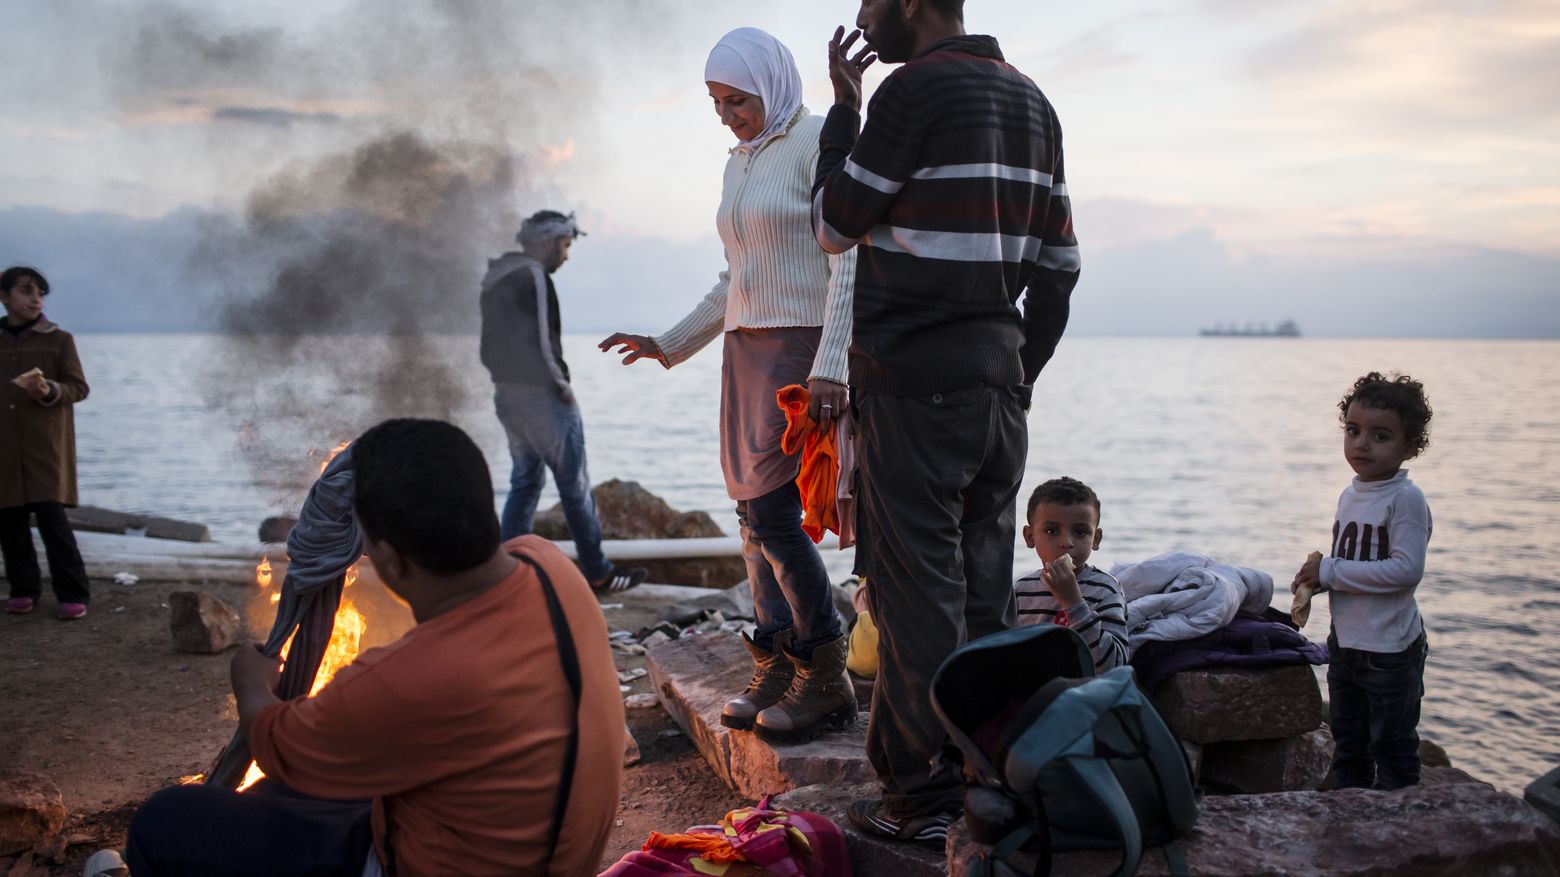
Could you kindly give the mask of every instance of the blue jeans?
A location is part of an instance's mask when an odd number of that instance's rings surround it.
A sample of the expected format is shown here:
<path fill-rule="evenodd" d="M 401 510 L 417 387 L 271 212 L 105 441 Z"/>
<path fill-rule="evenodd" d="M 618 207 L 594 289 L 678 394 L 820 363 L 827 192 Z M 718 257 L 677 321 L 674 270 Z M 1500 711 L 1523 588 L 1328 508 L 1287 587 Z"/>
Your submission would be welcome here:
<path fill-rule="evenodd" d="M 1327 676 L 1329 692 L 1329 723 L 1336 746 L 1334 760 L 1338 788 L 1371 788 L 1390 791 L 1420 783 L 1419 739 L 1417 732 L 1423 688 L 1423 675 L 1428 649 L 1424 633 L 1401 653 L 1377 653 L 1339 647 L 1334 631 L 1327 638 L 1331 657 Z"/>
<path fill-rule="evenodd" d="M 747 567 L 757 623 L 753 641 L 762 648 L 772 648 L 773 635 L 794 626 L 796 639 L 791 649 L 800 658 L 809 660 L 815 647 L 841 636 L 842 626 L 834 607 L 827 574 L 816 546 L 801 528 L 803 509 L 797 484 L 792 480 L 776 490 L 757 498 L 737 501 L 743 557 Z"/>
<path fill-rule="evenodd" d="M 495 384 L 495 407 L 506 432 L 513 466 L 510 481 L 510 491 L 500 519 L 503 540 L 531 532 L 538 500 L 549 468 L 553 474 L 569 529 L 576 547 L 578 564 L 587 580 L 596 581 L 609 573 L 612 567 L 601 550 L 601 528 L 587 470 L 583 424 L 577 404 L 563 401 L 555 387 L 507 383 Z"/>

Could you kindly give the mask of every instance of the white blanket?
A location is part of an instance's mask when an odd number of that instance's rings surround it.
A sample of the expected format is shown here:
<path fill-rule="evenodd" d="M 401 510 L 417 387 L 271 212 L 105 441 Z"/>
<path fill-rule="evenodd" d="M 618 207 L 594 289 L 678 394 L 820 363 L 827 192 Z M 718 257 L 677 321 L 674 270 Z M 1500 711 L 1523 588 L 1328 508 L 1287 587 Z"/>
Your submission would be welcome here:
<path fill-rule="evenodd" d="M 1173 552 L 1159 555 L 1137 564 L 1117 564 L 1110 572 L 1122 586 L 1127 602 L 1127 619 L 1130 647 L 1134 650 L 1145 641 L 1190 639 L 1218 630 L 1231 622 L 1237 613 L 1259 614 L 1271 604 L 1274 583 L 1270 575 L 1258 570 L 1219 563 L 1207 556 L 1185 552 Z"/>

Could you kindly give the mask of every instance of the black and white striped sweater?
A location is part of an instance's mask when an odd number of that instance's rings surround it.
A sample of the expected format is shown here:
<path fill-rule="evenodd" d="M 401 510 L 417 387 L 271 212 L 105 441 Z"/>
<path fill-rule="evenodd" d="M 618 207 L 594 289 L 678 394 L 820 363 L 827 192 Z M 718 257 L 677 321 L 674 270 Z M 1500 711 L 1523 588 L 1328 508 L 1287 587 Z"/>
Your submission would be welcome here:
<path fill-rule="evenodd" d="M 1063 608 L 1052 593 L 1040 569 L 1022 577 L 1014 585 L 1019 625 L 1054 624 L 1070 627 L 1081 635 L 1090 648 L 1097 673 L 1127 664 L 1129 657 L 1125 599 L 1120 585 L 1111 575 L 1088 565 L 1076 573 L 1083 604 Z"/>
<path fill-rule="evenodd" d="M 1053 109 L 1034 83 L 1007 63 L 993 37 L 961 35 L 934 44 L 887 77 L 870 101 L 865 127 L 852 107 L 835 104 L 824 123 L 813 202 L 814 226 L 823 249 L 837 253 L 858 245 L 849 382 L 854 386 L 895 395 L 919 395 L 969 387 L 1031 384 L 1053 352 L 1067 321 L 1068 303 L 1080 266 L 1063 166 L 1060 125 Z M 1023 313 L 1016 305 L 1025 292 Z"/>

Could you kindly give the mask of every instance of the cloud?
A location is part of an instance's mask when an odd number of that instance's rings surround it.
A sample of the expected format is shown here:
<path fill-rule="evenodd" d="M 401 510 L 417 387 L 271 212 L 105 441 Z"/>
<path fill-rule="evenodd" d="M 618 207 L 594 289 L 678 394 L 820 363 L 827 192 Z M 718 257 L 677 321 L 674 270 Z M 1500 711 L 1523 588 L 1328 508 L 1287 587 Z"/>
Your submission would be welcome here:
<path fill-rule="evenodd" d="M 1459 4 L 1436 0 L 1335 1 L 1299 7 L 1285 34 L 1265 43 L 1246 60 L 1244 69 L 1266 85 L 1280 104 L 1301 104 L 1342 114 L 1379 135 L 1395 133 L 1397 140 L 1415 140 L 1428 131 L 1452 140 L 1480 132 L 1478 125 L 1501 125 L 1504 136 L 1541 136 L 1560 123 L 1560 89 L 1554 88 L 1555 59 L 1560 56 L 1560 6 L 1540 0 L 1515 0 L 1494 4 Z"/>
<path fill-rule="evenodd" d="M 255 124 L 273 127 L 290 127 L 293 123 L 339 124 L 344 120 L 340 115 L 333 113 L 309 112 L 300 112 L 270 107 L 250 107 L 228 106 L 218 108 L 211 112 L 210 117 L 213 122 L 231 121 Z"/>

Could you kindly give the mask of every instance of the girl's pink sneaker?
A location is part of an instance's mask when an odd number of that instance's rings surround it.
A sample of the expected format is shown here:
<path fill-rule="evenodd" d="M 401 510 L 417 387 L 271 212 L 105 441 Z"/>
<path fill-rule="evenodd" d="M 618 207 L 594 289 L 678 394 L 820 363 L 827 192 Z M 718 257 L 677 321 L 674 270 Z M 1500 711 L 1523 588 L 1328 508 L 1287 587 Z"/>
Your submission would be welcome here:
<path fill-rule="evenodd" d="M 26 614 L 32 612 L 35 606 L 35 602 L 33 598 L 27 597 L 13 597 L 8 600 L 5 605 L 5 611 L 9 614 Z"/>
<path fill-rule="evenodd" d="M 56 614 L 58 619 L 63 621 L 76 620 L 83 618 L 87 613 L 87 605 L 79 603 L 63 603 L 58 605 Z"/>

